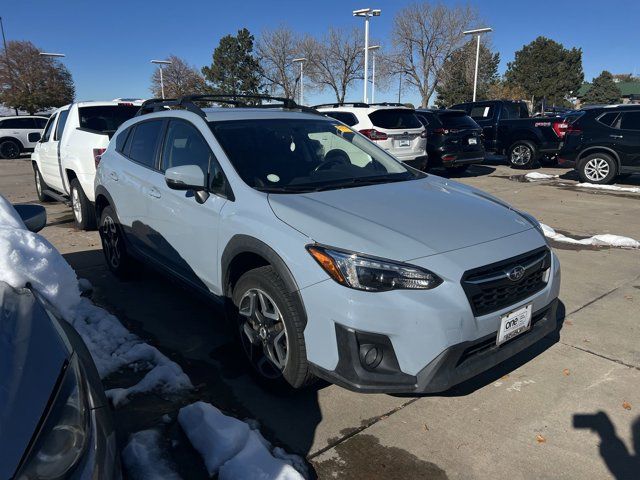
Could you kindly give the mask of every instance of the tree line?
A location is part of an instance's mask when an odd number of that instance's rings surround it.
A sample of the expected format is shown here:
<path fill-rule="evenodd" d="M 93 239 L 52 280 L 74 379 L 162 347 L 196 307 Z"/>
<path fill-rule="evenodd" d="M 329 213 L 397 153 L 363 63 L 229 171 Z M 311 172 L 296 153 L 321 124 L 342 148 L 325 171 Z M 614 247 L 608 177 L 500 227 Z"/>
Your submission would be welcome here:
<path fill-rule="evenodd" d="M 325 34 L 317 37 L 297 32 L 284 24 L 276 28 L 263 31 L 257 38 L 245 28 L 221 38 L 213 51 L 210 65 L 199 68 L 174 55 L 167 58 L 171 63 L 163 67 L 165 97 L 174 97 L 191 93 L 212 93 L 238 95 L 271 94 L 296 99 L 300 88 L 300 69 L 293 59 L 304 58 L 304 88 L 315 92 L 330 91 L 338 102 L 345 101 L 350 88 L 364 79 L 364 45 L 361 25 L 349 29 L 330 27 Z M 403 84 L 419 94 L 421 106 L 432 104 L 443 106 L 472 100 L 476 48 L 475 39 L 464 36 L 463 31 L 482 24 L 476 9 L 469 6 L 449 6 L 428 1 L 409 4 L 396 13 L 389 42 L 376 52 L 376 88 L 388 91 L 397 81 L 400 88 Z M 502 77 L 498 73 L 500 54 L 494 52 L 489 37 L 484 36 L 481 42 L 477 94 L 477 99 L 528 99 L 534 104 L 541 103 L 562 105 L 575 95 L 583 83 L 582 49 L 566 47 L 551 39 L 540 36 L 517 51 Z M 39 50 L 30 42 L 12 41 L 0 55 L 0 103 L 32 112 L 66 104 L 73 100 L 75 92 L 72 76 L 61 62 L 39 55 Z M 611 74 L 605 71 L 593 81 L 582 103 L 619 102 L 620 93 Z M 156 68 L 151 78 L 150 90 L 155 97 L 161 96 L 160 74 Z"/>

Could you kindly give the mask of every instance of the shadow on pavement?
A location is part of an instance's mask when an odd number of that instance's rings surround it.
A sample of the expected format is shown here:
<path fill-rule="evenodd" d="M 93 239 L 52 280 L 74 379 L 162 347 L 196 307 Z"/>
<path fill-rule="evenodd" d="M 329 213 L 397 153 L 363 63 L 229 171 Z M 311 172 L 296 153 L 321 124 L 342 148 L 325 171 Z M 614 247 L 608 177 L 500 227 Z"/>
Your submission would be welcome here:
<path fill-rule="evenodd" d="M 471 165 L 465 172 L 461 173 L 455 173 L 448 169 L 444 168 L 435 168 L 429 172 L 447 178 L 457 179 L 455 178 L 468 178 L 479 177 L 489 175 L 495 172 L 496 168 L 484 165 Z"/>
<path fill-rule="evenodd" d="M 640 475 L 640 416 L 636 418 L 632 426 L 633 448 L 634 452 L 629 451 L 623 441 L 617 436 L 615 428 L 608 415 L 601 411 L 594 414 L 575 414 L 573 417 L 573 426 L 577 429 L 589 429 L 594 433 L 598 434 L 600 438 L 600 443 L 599 447 L 600 453 L 610 472 L 616 480 L 630 480 L 637 479 Z"/>

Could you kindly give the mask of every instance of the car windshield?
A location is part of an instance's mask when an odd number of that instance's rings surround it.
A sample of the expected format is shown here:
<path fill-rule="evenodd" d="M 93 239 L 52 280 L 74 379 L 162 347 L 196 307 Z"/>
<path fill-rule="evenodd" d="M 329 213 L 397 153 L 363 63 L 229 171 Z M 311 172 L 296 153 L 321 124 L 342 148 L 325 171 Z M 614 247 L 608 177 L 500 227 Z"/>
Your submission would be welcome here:
<path fill-rule="evenodd" d="M 291 193 L 337 189 L 379 183 L 409 180 L 422 177 L 421 173 L 406 167 L 364 137 L 343 124 L 327 120 L 303 120 L 290 118 L 286 119 L 238 120 L 233 121 L 211 122 L 210 127 L 239 175 L 249 186 L 265 192 Z"/>

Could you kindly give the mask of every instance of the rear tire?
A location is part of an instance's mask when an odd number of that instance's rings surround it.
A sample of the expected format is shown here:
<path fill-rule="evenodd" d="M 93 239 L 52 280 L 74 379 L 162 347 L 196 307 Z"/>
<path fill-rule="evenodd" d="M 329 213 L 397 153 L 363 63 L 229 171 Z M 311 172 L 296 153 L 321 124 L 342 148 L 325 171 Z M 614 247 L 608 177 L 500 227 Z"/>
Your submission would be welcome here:
<path fill-rule="evenodd" d="M 40 172 L 37 166 L 34 163 L 34 179 L 38 200 L 41 202 L 50 202 L 54 200 L 43 192 L 49 188 L 43 180 Z"/>
<path fill-rule="evenodd" d="M 20 144 L 15 140 L 7 139 L 0 142 L 0 158 L 5 159 L 15 159 L 19 157 L 22 149 Z"/>
<path fill-rule="evenodd" d="M 306 355 L 306 347 L 304 338 L 305 316 L 299 304 L 287 290 L 283 281 L 272 266 L 265 266 L 248 271 L 240 277 L 233 290 L 233 302 L 237 309 L 237 325 L 242 350 L 253 371 L 262 383 L 269 387 L 286 387 L 298 389 L 314 382 L 315 378 L 310 371 Z"/>
<path fill-rule="evenodd" d="M 582 182 L 598 184 L 609 184 L 613 182 L 617 176 L 617 163 L 613 157 L 604 153 L 594 153 L 580 160 L 577 169 L 580 178 Z"/>
<path fill-rule="evenodd" d="M 510 147 L 508 151 L 507 157 L 511 167 L 521 169 L 530 168 L 534 165 L 538 158 L 538 153 L 536 145 L 532 142 L 527 140 L 521 140 L 513 143 Z"/>
<path fill-rule="evenodd" d="M 107 206 L 102 210 L 100 222 L 99 232 L 103 248 L 103 253 L 109 270 L 117 276 L 121 278 L 128 278 L 133 270 L 134 260 L 129 256 L 127 252 L 121 225 L 120 225 L 114 210 L 111 206 Z"/>
<path fill-rule="evenodd" d="M 95 211 L 93 205 L 86 196 L 79 181 L 75 178 L 70 181 L 70 195 L 74 217 L 76 227 L 81 230 L 94 230 L 96 227 L 96 220 Z"/>

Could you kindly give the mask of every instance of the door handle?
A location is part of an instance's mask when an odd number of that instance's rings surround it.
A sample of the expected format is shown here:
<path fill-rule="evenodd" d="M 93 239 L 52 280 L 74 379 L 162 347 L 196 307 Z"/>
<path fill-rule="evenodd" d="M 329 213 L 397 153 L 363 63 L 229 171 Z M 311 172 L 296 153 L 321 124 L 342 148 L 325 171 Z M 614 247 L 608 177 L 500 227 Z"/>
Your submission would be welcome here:
<path fill-rule="evenodd" d="M 623 135 L 612 135 L 614 134 L 610 135 L 611 138 L 615 138 L 619 139 L 623 138 Z"/>
<path fill-rule="evenodd" d="M 151 187 L 148 191 L 149 196 L 156 198 L 161 198 L 161 193 L 155 187 Z"/>
<path fill-rule="evenodd" d="M 112 171 L 109 174 L 110 178 L 115 181 L 118 181 L 119 179 L 119 178 L 116 172 Z"/>

